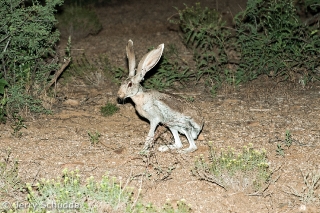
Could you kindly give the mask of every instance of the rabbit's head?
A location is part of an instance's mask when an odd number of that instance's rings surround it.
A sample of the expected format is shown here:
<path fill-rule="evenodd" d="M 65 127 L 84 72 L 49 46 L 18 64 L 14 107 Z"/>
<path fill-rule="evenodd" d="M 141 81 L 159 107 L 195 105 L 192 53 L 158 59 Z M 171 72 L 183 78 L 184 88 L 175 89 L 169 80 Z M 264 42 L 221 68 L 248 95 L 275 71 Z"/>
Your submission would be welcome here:
<path fill-rule="evenodd" d="M 164 48 L 164 44 L 160 44 L 156 49 L 152 50 L 145 55 L 143 57 L 139 63 L 137 70 L 135 70 L 136 63 L 135 58 L 135 56 L 133 46 L 133 42 L 129 39 L 126 49 L 129 67 L 129 74 L 128 78 L 124 81 L 122 83 L 118 92 L 118 97 L 122 99 L 136 95 L 141 89 L 140 90 L 141 86 L 140 83 L 143 79 L 146 73 L 150 70 L 157 64 L 161 57 Z"/>

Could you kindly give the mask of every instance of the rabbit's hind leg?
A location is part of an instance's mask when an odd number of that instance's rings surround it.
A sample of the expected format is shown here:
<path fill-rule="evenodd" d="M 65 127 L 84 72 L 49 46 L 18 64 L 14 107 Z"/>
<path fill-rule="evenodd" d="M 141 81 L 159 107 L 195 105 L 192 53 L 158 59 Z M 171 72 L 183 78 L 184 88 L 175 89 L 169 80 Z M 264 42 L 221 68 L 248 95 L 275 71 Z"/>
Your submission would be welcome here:
<path fill-rule="evenodd" d="M 178 131 L 174 129 L 170 128 L 171 133 L 172 132 L 175 142 L 173 145 L 166 145 L 160 146 L 158 150 L 162 152 L 168 151 L 170 149 L 178 149 L 182 147 L 182 145 L 179 135 Z"/>
<path fill-rule="evenodd" d="M 184 136 L 186 136 L 188 140 L 190 145 L 189 146 L 188 148 L 177 151 L 182 154 L 185 153 L 189 153 L 194 151 L 197 150 L 197 147 L 195 143 L 193 138 L 189 132 L 185 130 L 184 129 L 182 133 L 186 135 Z"/>

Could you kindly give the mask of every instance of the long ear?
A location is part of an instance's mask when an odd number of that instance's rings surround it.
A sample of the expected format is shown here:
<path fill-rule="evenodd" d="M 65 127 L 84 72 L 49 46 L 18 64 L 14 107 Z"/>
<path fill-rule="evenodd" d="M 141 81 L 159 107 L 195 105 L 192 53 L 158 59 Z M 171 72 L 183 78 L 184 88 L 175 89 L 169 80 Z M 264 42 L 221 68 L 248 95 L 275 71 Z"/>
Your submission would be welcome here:
<path fill-rule="evenodd" d="M 135 56 L 133 46 L 133 44 L 132 40 L 129 40 L 127 45 L 126 47 L 126 51 L 128 60 L 129 68 L 129 77 L 131 77 L 135 75 L 135 65 L 136 67 Z"/>
<path fill-rule="evenodd" d="M 164 44 L 160 44 L 157 48 L 151 51 L 145 55 L 144 56 L 139 63 L 136 76 L 134 77 L 138 78 L 135 80 L 141 81 L 147 72 L 153 68 L 158 62 L 160 59 L 163 52 L 164 46 Z"/>

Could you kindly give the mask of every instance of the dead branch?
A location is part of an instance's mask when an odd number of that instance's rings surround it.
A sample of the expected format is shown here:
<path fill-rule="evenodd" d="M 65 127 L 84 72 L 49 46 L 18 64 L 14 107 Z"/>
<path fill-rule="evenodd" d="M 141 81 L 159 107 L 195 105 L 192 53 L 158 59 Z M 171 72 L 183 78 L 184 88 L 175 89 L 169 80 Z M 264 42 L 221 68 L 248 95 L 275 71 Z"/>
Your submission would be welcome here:
<path fill-rule="evenodd" d="M 72 59 L 69 58 L 65 59 L 65 62 L 61 67 L 56 73 L 54 77 L 48 84 L 45 88 L 45 92 L 46 91 L 56 82 L 58 78 L 61 74 L 66 68 L 69 64 L 70 64 L 71 60 Z"/>

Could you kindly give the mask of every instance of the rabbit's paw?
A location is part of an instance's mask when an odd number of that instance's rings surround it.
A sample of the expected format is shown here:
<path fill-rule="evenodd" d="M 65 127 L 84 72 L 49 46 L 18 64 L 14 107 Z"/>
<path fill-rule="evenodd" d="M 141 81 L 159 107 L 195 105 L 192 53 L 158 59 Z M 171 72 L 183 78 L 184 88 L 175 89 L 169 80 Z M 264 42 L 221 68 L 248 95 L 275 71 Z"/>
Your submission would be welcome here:
<path fill-rule="evenodd" d="M 165 152 L 169 150 L 178 149 L 182 147 L 178 147 L 175 145 L 163 145 L 161 146 L 157 149 L 161 152 Z"/>
<path fill-rule="evenodd" d="M 169 150 L 169 147 L 167 145 L 163 145 L 161 146 L 157 149 L 161 152 L 165 152 Z"/>
<path fill-rule="evenodd" d="M 176 151 L 179 152 L 177 153 L 184 154 L 193 152 L 197 150 L 197 147 L 188 147 L 188 148 Z"/>

